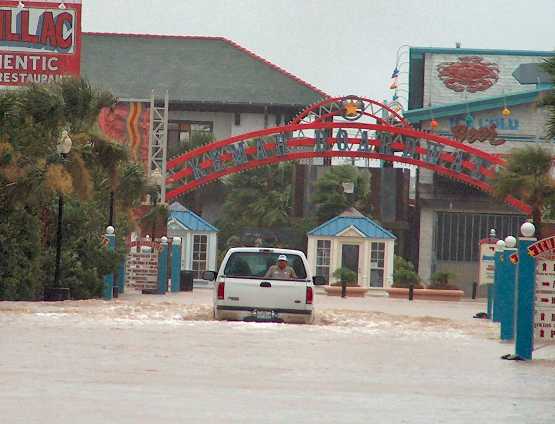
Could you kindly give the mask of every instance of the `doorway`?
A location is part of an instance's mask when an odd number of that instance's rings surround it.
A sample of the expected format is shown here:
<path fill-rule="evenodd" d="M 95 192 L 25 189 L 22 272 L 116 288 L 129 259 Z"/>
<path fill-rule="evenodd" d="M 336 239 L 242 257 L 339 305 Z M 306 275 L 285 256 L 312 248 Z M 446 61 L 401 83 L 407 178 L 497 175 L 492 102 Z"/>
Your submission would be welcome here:
<path fill-rule="evenodd" d="M 357 283 L 358 281 L 359 255 L 359 245 L 355 244 L 343 244 L 342 246 L 341 267 L 347 268 L 351 270 L 357 274 Z"/>

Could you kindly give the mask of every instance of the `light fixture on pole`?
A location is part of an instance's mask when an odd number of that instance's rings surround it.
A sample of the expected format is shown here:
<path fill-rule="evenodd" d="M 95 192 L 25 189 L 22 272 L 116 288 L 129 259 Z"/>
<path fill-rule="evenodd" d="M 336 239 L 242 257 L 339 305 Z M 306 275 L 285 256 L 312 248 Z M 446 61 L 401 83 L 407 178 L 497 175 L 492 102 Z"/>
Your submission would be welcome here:
<path fill-rule="evenodd" d="M 343 192 L 347 194 L 352 194 L 354 191 L 354 183 L 352 182 L 342 182 Z"/>
<path fill-rule="evenodd" d="M 513 236 L 507 236 L 505 239 L 505 247 L 510 248 L 514 248 L 516 245 L 516 238 Z"/>
<path fill-rule="evenodd" d="M 56 249 L 54 280 L 54 287 L 58 286 L 60 276 L 61 256 L 62 239 L 63 209 L 64 204 L 63 193 L 60 191 L 58 201 L 58 217 L 57 226 Z M 64 159 L 71 152 L 72 142 L 67 130 L 63 130 L 56 148 L 58 153 Z"/>
<path fill-rule="evenodd" d="M 521 227 L 520 229 L 523 236 L 527 238 L 533 237 L 535 233 L 535 225 L 530 222 L 525 222 Z"/>

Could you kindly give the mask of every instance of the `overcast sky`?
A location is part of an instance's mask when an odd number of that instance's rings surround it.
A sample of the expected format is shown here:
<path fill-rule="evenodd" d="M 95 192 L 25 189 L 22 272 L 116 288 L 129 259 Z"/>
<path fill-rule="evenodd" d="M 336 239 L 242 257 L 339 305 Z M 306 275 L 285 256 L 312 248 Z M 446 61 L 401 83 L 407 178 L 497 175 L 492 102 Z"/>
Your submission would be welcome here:
<path fill-rule="evenodd" d="M 388 88 L 398 48 L 406 43 L 412 46 L 454 47 L 456 41 L 460 41 L 463 48 L 479 48 L 533 50 L 555 50 L 555 0 L 367 0 L 351 1 L 329 0 L 83 0 L 83 31 L 222 36 L 235 41 L 332 95 L 357 94 L 381 100 L 390 96 Z"/>

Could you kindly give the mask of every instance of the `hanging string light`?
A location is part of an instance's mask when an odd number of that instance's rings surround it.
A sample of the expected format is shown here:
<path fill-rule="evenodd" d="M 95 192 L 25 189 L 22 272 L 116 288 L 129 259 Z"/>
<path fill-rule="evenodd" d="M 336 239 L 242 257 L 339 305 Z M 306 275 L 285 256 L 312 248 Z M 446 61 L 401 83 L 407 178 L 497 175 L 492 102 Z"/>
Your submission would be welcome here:
<path fill-rule="evenodd" d="M 507 117 L 511 115 L 511 110 L 507 107 L 505 93 L 503 89 L 504 103 L 504 107 L 501 112 L 504 117 Z"/>
<path fill-rule="evenodd" d="M 431 129 L 433 130 L 439 126 L 439 124 L 437 120 L 435 120 L 434 116 L 432 111 L 430 109 L 430 114 L 431 118 L 430 125 Z"/>

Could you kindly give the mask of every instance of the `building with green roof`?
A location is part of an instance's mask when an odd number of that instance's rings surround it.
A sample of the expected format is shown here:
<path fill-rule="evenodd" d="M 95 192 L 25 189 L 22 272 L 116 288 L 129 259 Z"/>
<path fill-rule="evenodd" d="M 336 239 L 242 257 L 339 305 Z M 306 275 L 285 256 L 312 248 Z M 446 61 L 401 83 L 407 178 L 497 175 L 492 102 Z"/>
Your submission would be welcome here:
<path fill-rule="evenodd" d="M 167 133 L 168 160 L 190 148 L 194 138 L 204 143 L 286 123 L 307 106 L 329 96 L 325 92 L 232 41 L 223 37 L 173 36 L 142 34 L 82 33 L 81 73 L 96 86 L 110 91 L 120 99 L 115 110 L 102 113 L 99 120 L 100 127 L 110 138 L 119 140 L 129 146 L 132 157 L 148 166 L 148 144 L 150 121 L 149 108 L 152 92 L 158 106 L 162 105 L 166 91 L 169 98 Z M 201 195 L 194 197 L 194 204 L 187 204 L 211 222 L 217 218 L 219 207 L 215 199 L 221 199 L 222 193 L 210 192 L 218 189 L 216 183 Z"/>

